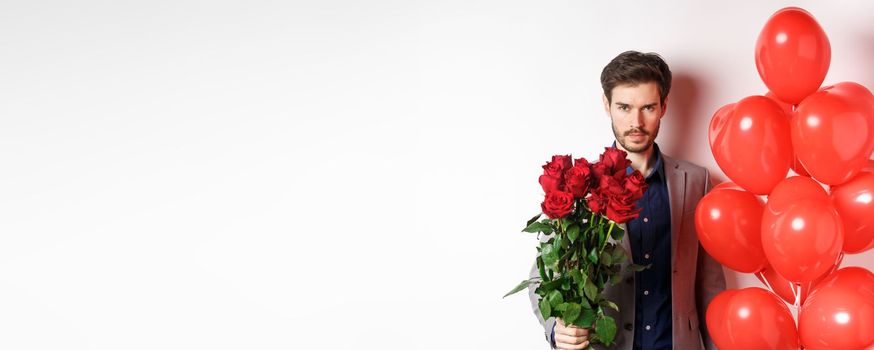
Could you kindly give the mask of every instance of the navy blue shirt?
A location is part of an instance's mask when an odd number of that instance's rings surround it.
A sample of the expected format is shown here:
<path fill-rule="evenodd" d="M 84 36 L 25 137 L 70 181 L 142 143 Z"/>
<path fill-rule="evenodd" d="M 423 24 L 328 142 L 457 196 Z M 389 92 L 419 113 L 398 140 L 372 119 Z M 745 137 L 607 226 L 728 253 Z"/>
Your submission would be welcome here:
<path fill-rule="evenodd" d="M 642 209 L 640 215 L 627 223 L 626 239 L 630 240 L 633 260 L 636 264 L 651 265 L 648 269 L 635 273 L 635 308 L 633 349 L 672 349 L 671 256 L 671 241 L 670 204 L 664 166 L 662 156 L 657 144 L 653 144 L 656 161 L 653 171 L 645 178 L 648 188 L 643 197 L 636 202 L 637 207 Z M 626 173 L 631 173 L 634 169 L 629 166 Z M 554 328 L 552 333 L 554 339 Z"/>
<path fill-rule="evenodd" d="M 637 218 L 627 223 L 627 239 L 629 239 L 634 262 L 643 265 L 652 265 L 647 269 L 635 273 L 635 312 L 633 349 L 672 349 L 671 256 L 671 241 L 670 204 L 663 161 L 658 146 L 654 143 L 654 152 L 656 159 L 654 170 L 646 178 L 648 188 L 644 195 L 636 204 L 642 211 Z M 626 170 L 630 173 L 634 170 L 630 167 Z"/>

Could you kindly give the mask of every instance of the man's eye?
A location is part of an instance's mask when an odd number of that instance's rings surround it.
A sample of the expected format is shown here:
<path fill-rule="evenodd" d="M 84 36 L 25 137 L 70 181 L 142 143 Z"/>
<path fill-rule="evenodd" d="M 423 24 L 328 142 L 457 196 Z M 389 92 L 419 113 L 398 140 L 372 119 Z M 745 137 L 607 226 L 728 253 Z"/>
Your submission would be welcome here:
<path fill-rule="evenodd" d="M 654 109 L 654 107 L 650 106 L 648 106 L 644 108 L 648 111 L 653 111 Z"/>

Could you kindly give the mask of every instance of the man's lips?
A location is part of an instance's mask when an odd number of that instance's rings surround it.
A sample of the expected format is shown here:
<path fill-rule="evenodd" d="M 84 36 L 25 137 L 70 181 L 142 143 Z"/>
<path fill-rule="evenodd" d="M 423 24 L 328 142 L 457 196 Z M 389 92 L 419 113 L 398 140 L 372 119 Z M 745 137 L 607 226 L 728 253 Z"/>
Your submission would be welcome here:
<path fill-rule="evenodd" d="M 627 135 L 627 137 L 633 140 L 638 141 L 643 140 L 646 135 L 647 134 L 639 133 L 631 133 Z"/>

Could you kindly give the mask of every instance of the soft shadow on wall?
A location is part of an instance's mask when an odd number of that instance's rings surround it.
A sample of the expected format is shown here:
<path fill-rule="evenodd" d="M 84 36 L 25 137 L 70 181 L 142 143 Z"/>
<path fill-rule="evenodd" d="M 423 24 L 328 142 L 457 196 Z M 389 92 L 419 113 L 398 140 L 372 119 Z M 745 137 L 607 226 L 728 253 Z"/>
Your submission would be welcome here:
<path fill-rule="evenodd" d="M 667 113 L 661 127 L 663 135 L 670 136 L 665 138 L 659 138 L 659 144 L 666 153 L 674 157 L 686 160 L 691 158 L 693 147 L 702 147 L 695 143 L 692 127 L 695 121 L 698 104 L 698 81 L 691 75 L 681 72 L 672 72 L 672 84 L 669 96 Z"/>
<path fill-rule="evenodd" d="M 690 161 L 702 166 L 709 167 L 712 163 L 712 157 L 707 137 L 707 130 L 712 112 L 702 110 L 703 106 L 701 100 L 709 100 L 702 92 L 707 90 L 702 89 L 703 83 L 693 73 L 682 71 L 673 71 L 673 76 L 667 115 L 661 126 L 662 130 L 659 139 L 659 144 L 665 153 L 679 159 Z M 740 283 L 738 274 L 726 269 L 726 282 L 729 287 L 736 288 Z M 726 181 L 725 176 L 711 168 L 712 183 L 716 184 Z M 710 159 L 710 162 L 702 162 L 701 159 Z"/>
<path fill-rule="evenodd" d="M 710 150 L 707 133 L 711 116 L 718 107 L 717 98 L 706 92 L 712 90 L 699 75 L 689 71 L 675 70 L 673 74 L 672 88 L 668 102 L 668 110 L 662 125 L 662 129 L 659 144 L 668 155 L 706 167 L 711 171 L 711 180 L 714 185 L 727 180 L 718 168 Z"/>

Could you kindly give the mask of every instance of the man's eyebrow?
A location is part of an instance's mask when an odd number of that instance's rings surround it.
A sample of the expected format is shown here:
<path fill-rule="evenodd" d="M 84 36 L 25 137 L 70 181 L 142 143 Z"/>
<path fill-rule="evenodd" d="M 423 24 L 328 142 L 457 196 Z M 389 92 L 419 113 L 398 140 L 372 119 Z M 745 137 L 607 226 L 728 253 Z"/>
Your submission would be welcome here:
<path fill-rule="evenodd" d="M 624 107 L 630 106 L 629 104 L 621 102 L 615 102 L 615 104 L 619 106 Z"/>

